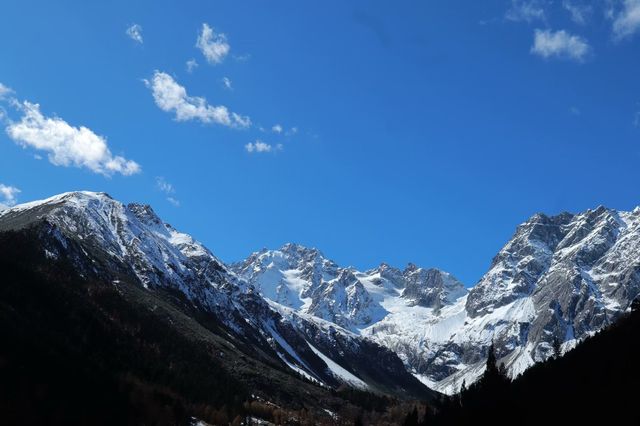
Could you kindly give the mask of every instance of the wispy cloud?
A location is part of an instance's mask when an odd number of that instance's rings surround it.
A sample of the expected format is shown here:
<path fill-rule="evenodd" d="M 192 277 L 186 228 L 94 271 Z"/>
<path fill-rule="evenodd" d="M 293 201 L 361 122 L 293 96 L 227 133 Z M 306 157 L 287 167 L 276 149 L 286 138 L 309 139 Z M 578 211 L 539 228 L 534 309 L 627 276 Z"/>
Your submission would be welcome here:
<path fill-rule="evenodd" d="M 495 18 L 481 19 L 478 21 L 478 25 L 485 26 L 487 25 L 494 24 L 501 21 L 501 19 L 497 18 L 493 17 Z"/>
<path fill-rule="evenodd" d="M 537 20 L 546 21 L 546 14 L 543 1 L 539 0 L 511 0 L 511 7 L 506 11 L 505 18 L 508 20 L 516 22 L 532 22 Z"/>
<path fill-rule="evenodd" d="M 275 145 L 275 147 L 260 140 L 257 140 L 253 143 L 249 143 L 245 145 L 245 150 L 250 153 L 266 153 L 276 151 L 280 151 L 284 148 L 282 144 Z"/>
<path fill-rule="evenodd" d="M 133 40 L 138 43 L 143 44 L 142 27 L 138 24 L 134 24 L 129 27 L 128 27 L 126 31 L 126 35 Z"/>
<path fill-rule="evenodd" d="M 569 109 L 570 114 L 575 116 L 579 116 L 581 115 L 581 111 L 578 107 L 574 106 L 571 106 Z"/>
<path fill-rule="evenodd" d="M 617 14 L 613 13 L 612 14 L 614 18 L 613 25 L 613 32 L 615 40 L 621 40 L 629 37 L 636 33 L 640 28 L 640 0 L 624 0 L 622 9 Z"/>
<path fill-rule="evenodd" d="M 279 134 L 283 132 L 283 128 L 282 125 L 278 124 L 274 124 L 276 125 L 272 126 L 272 131 L 275 133 Z"/>
<path fill-rule="evenodd" d="M 214 106 L 209 104 L 205 98 L 189 96 L 185 88 L 177 83 L 171 76 L 163 72 L 155 71 L 150 81 L 145 79 L 145 84 L 152 92 L 156 104 L 162 111 L 175 113 L 175 120 L 182 121 L 197 120 L 203 123 L 215 123 L 230 127 L 239 128 L 245 128 L 250 127 L 251 121 L 249 117 L 230 112 L 226 106 Z"/>
<path fill-rule="evenodd" d="M 199 65 L 197 61 L 193 58 L 186 62 L 186 68 L 188 73 L 192 73 L 198 66 Z"/>
<path fill-rule="evenodd" d="M 77 127 L 72 126 L 62 119 L 57 117 L 46 117 L 41 113 L 39 105 L 25 101 L 21 103 L 15 103 L 22 114 L 20 122 L 11 122 L 5 130 L 10 138 L 23 147 L 29 147 L 46 152 L 51 163 L 58 166 L 86 168 L 96 173 L 108 176 L 118 173 L 125 175 L 131 175 L 140 172 L 140 166 L 135 162 L 120 156 L 114 156 L 108 148 L 106 138 L 96 134 L 88 128 L 83 126 Z"/>
<path fill-rule="evenodd" d="M 230 78 L 226 77 L 223 77 L 222 79 L 223 87 L 227 89 L 228 90 L 233 90 L 232 82 Z"/>
<path fill-rule="evenodd" d="M 1 83 L 0 84 L 0 101 L 8 100 L 12 103 L 14 91 L 12 89 Z M 0 124 L 5 124 L 10 123 L 7 112 L 4 107 L 0 104 Z"/>
<path fill-rule="evenodd" d="M 586 25 L 588 22 L 593 12 L 593 7 L 588 4 L 579 3 L 574 0 L 564 0 L 562 4 L 563 6 L 569 13 L 573 22 L 580 25 Z"/>
<path fill-rule="evenodd" d="M 248 62 L 251 58 L 251 54 L 245 53 L 246 54 L 234 55 L 233 54 L 233 59 L 237 62 Z"/>
<path fill-rule="evenodd" d="M 21 192 L 18 188 L 11 186 L 5 185 L 0 183 L 0 210 L 15 205 L 17 201 L 17 194 Z"/>
<path fill-rule="evenodd" d="M 207 23 L 203 23 L 201 31 L 197 39 L 196 47 L 200 49 L 206 60 L 211 64 L 220 64 L 228 54 L 230 50 L 230 46 L 224 33 L 215 33 L 213 29 Z"/>
<path fill-rule="evenodd" d="M 534 35 L 534 43 L 531 49 L 531 53 L 546 58 L 551 58 L 553 57 L 574 60 L 580 62 L 584 61 L 590 53 L 591 49 L 587 41 L 583 38 L 579 36 L 570 34 L 564 30 L 557 31 L 536 29 Z"/>
<path fill-rule="evenodd" d="M 176 207 L 180 207 L 180 202 L 173 196 L 176 192 L 174 186 L 170 183 L 166 181 L 164 177 L 156 177 L 156 185 L 157 189 L 164 193 L 166 196 L 166 200 L 170 203 Z"/>
<path fill-rule="evenodd" d="M 175 193 L 175 189 L 172 184 L 166 181 L 164 177 L 156 177 L 156 185 L 158 189 L 166 194 L 173 194 Z"/>
<path fill-rule="evenodd" d="M 15 92 L 10 88 L 1 83 L 0 84 L 0 100 L 3 100 L 10 96 Z"/>

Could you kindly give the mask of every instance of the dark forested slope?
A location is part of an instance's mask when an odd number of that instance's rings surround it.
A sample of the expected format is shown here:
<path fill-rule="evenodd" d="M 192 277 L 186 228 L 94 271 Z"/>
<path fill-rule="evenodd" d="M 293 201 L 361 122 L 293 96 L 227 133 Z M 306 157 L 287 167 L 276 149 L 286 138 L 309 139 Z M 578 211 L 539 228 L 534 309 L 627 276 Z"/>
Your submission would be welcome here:
<path fill-rule="evenodd" d="M 250 414 L 278 422 L 295 419 L 294 424 L 331 424 L 333 420 L 327 409 L 348 423 L 370 411 L 375 418 L 395 403 L 389 398 L 350 390 L 336 391 L 317 386 L 282 369 L 279 365 L 243 346 L 243 341 L 213 317 L 197 311 L 176 294 L 144 291 L 133 278 L 122 275 L 118 281 L 101 279 L 106 275 L 98 261 L 93 272 L 84 270 L 81 274 L 73 263 L 65 259 L 51 259 L 42 248 L 41 228 L 35 227 L 16 231 L 0 232 L 0 424 L 129 425 L 163 425 L 188 424 L 192 415 L 213 424 L 228 424 Z M 79 248 L 67 247 L 71 253 Z"/>
<path fill-rule="evenodd" d="M 640 424 L 639 394 L 637 389 L 640 382 L 640 370 L 638 366 L 640 359 L 640 304 L 637 300 L 632 306 L 632 311 L 611 326 L 585 341 L 563 356 L 536 365 L 512 382 L 504 377 L 499 367 L 490 365 L 495 359 L 490 357 L 487 371 L 481 380 L 457 396 L 446 398 L 437 414 L 425 418 L 424 424 L 435 425 L 466 424 L 556 424 L 560 421 L 591 424 L 597 420 L 607 420 L 608 424 Z"/>

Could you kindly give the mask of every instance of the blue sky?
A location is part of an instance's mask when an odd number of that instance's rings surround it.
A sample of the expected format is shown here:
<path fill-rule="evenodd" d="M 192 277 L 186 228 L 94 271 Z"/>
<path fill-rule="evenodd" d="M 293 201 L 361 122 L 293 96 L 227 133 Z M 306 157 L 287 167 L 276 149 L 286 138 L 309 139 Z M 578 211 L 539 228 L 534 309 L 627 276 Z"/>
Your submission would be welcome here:
<path fill-rule="evenodd" d="M 536 212 L 579 211 L 602 204 L 625 210 L 640 204 L 640 0 L 564 1 L 413 1 L 409 2 L 355 1 L 223 1 L 60 2 L 12 0 L 3 3 L 0 19 L 0 120 L 0 203 L 13 204 L 80 189 L 106 191 L 119 200 L 150 203 L 162 218 L 199 239 L 225 261 L 235 261 L 262 247 L 277 247 L 288 241 L 315 246 L 340 263 L 368 269 L 383 261 L 403 267 L 409 261 L 450 271 L 470 285 L 478 279 L 518 224 Z"/>

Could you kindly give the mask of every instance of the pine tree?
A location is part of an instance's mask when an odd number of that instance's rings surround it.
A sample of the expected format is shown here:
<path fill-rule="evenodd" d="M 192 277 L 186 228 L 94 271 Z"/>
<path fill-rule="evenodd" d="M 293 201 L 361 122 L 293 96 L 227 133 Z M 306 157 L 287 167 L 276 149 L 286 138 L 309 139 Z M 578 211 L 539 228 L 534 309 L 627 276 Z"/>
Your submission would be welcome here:
<path fill-rule="evenodd" d="M 481 379 L 484 384 L 490 388 L 495 387 L 500 387 L 504 384 L 509 382 L 506 366 L 502 363 L 498 366 L 498 362 L 496 354 L 495 346 L 492 341 L 491 347 L 489 347 L 485 373 Z"/>
<path fill-rule="evenodd" d="M 460 406 L 463 406 L 464 399 L 467 391 L 466 380 L 463 379 L 462 385 L 461 386 L 460 391 L 458 395 L 458 402 Z"/>
<path fill-rule="evenodd" d="M 561 347 L 562 343 L 560 339 L 557 335 L 554 335 L 553 342 L 552 340 L 552 345 L 554 353 L 553 355 L 556 359 L 557 358 L 561 356 Z"/>
<path fill-rule="evenodd" d="M 494 343 L 492 342 L 490 348 L 489 346 L 485 375 L 488 376 L 495 376 L 499 375 L 499 371 L 497 365 L 497 360 Z"/>
<path fill-rule="evenodd" d="M 503 361 L 499 366 L 498 371 L 499 375 L 504 378 L 508 377 L 507 376 L 507 370 L 505 365 Z"/>

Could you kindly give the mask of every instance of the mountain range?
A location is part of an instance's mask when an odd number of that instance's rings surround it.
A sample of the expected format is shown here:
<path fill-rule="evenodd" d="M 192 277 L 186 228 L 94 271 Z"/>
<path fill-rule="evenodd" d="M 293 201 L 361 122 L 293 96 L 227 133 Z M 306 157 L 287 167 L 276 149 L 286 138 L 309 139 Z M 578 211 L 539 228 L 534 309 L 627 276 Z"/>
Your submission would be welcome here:
<path fill-rule="evenodd" d="M 538 213 L 524 222 L 492 261 L 489 269 L 475 285 L 467 287 L 447 271 L 408 264 L 403 270 L 384 263 L 367 271 L 340 266 L 316 249 L 289 243 L 276 250 L 264 249 L 228 266 L 192 237 L 163 222 L 148 205 L 120 203 L 104 193 L 72 192 L 0 211 L 0 235 L 19 235 L 30 240 L 42 264 L 68 263 L 79 282 L 100 282 L 101 291 L 109 291 L 135 309 L 162 315 L 159 320 L 193 343 L 211 345 L 210 354 L 225 372 L 263 398 L 287 399 L 302 392 L 309 402 L 323 398 L 331 404 L 330 390 L 343 386 L 403 398 L 434 399 L 438 392 L 451 394 L 482 376 L 491 344 L 511 377 L 516 377 L 535 364 L 564 353 L 621 316 L 640 292 L 640 207 L 628 213 L 602 207 L 576 214 L 564 213 L 552 217 Z"/>
<path fill-rule="evenodd" d="M 456 393 L 464 383 L 471 384 L 483 373 L 489 345 L 494 344 L 499 358 L 513 379 L 534 364 L 573 347 L 581 340 L 615 321 L 629 306 L 640 290 L 640 208 L 626 213 L 599 207 L 579 214 L 563 213 L 557 216 L 535 215 L 518 227 L 513 237 L 494 258 L 488 271 L 473 287 L 467 288 L 449 273 L 433 268 L 421 268 L 410 263 L 403 271 L 385 264 L 367 271 L 340 267 L 316 250 L 288 244 L 277 250 L 264 250 L 254 253 L 244 261 L 231 265 L 232 269 L 281 310 L 289 310 L 334 323 L 356 334 L 388 348 L 398 355 L 410 372 L 431 388 L 446 393 Z"/>

